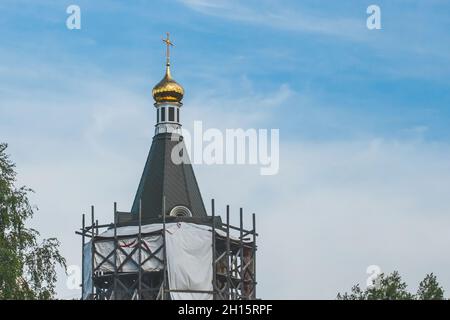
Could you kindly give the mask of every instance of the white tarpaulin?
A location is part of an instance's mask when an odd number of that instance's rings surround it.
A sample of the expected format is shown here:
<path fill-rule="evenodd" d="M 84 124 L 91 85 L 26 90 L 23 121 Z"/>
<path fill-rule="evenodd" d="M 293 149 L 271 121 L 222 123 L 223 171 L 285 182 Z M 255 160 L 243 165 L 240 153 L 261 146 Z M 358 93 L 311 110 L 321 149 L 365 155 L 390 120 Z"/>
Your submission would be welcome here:
<path fill-rule="evenodd" d="M 169 290 L 191 290 L 212 291 L 212 242 L 211 227 L 189 223 L 179 223 L 166 223 L 166 248 L 168 279 Z M 96 254 L 94 260 L 94 265 L 100 272 L 114 272 L 114 254 L 110 254 L 114 251 L 114 230 L 110 229 L 96 237 L 95 248 Z M 162 246 L 163 240 L 162 235 L 148 235 L 163 229 L 163 224 L 141 225 L 143 245 L 153 253 Z M 117 227 L 117 236 L 121 237 L 118 245 L 129 255 L 138 243 L 138 226 Z M 84 247 L 85 293 L 90 293 L 92 282 L 85 278 L 90 278 L 92 265 L 91 252 L 91 245 L 89 241 Z M 171 292 L 171 298 L 175 300 L 186 300 L 190 299 L 199 300 L 212 299 L 212 294 L 203 293 Z M 157 259 L 150 259 L 143 264 L 144 270 L 150 271 L 159 270 L 163 267 Z M 129 272 L 137 271 L 136 264 L 129 260 L 122 266 L 122 271 Z M 119 266 L 125 259 L 126 255 L 118 249 L 116 265 Z M 137 249 L 133 254 L 132 259 L 137 262 L 139 254 Z M 155 255 L 163 261 L 163 249 Z M 142 261 L 146 260 L 148 253 L 142 250 Z M 107 257 L 110 256 L 105 263 L 103 257 Z"/>
<path fill-rule="evenodd" d="M 177 227 L 168 229 L 166 233 L 167 262 L 169 286 L 170 290 L 195 290 L 212 291 L 212 276 L 213 272 L 212 267 L 212 236 L 210 230 L 205 230 L 206 227 L 188 223 L 179 223 Z M 172 300 L 207 300 L 212 299 L 212 294 L 205 293 L 170 292 Z"/>

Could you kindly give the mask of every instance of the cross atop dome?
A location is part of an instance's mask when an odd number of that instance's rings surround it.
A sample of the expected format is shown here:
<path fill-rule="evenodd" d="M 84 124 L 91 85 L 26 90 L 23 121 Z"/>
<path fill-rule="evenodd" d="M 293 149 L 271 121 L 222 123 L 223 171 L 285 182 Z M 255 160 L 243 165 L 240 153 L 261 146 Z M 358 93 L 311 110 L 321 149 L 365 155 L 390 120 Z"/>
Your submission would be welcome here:
<path fill-rule="evenodd" d="M 174 46 L 173 42 L 170 41 L 170 35 L 168 31 L 166 34 L 166 39 L 163 38 L 162 40 L 166 45 L 166 65 L 169 66 L 170 64 L 170 46 Z"/>

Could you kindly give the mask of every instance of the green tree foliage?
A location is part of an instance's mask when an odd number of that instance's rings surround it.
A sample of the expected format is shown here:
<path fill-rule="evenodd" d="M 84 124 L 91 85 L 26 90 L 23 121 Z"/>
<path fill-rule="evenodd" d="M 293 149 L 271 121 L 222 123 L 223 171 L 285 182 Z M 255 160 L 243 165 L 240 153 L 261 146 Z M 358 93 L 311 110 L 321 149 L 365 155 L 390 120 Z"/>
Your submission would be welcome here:
<path fill-rule="evenodd" d="M 420 283 L 416 296 L 417 299 L 424 300 L 440 300 L 444 299 L 444 291 L 437 281 L 437 280 L 436 276 L 432 273 L 427 275 L 426 276 Z"/>
<path fill-rule="evenodd" d="M 57 264 L 66 267 L 65 260 L 59 252 L 59 241 L 54 237 L 38 242 L 39 232 L 31 228 L 27 228 L 25 224 L 28 219 L 32 218 L 37 208 L 32 206 L 29 201 L 28 196 L 32 190 L 24 186 L 16 187 L 16 178 L 15 165 L 6 153 L 7 144 L 0 143 L 0 299 L 51 299 L 55 295 L 56 272 Z"/>
<path fill-rule="evenodd" d="M 371 286 L 364 290 L 361 289 L 359 285 L 352 286 L 350 293 L 338 294 L 337 297 L 338 300 L 411 300 L 415 299 L 420 300 L 436 300 L 444 298 L 444 291 L 437 281 L 436 277 L 433 273 L 426 275 L 425 279 L 420 282 L 419 288 L 417 294 L 412 294 L 407 291 L 407 284 L 402 281 L 400 274 L 396 271 L 395 271 L 389 275 L 380 274 L 375 281 L 373 286 Z"/>

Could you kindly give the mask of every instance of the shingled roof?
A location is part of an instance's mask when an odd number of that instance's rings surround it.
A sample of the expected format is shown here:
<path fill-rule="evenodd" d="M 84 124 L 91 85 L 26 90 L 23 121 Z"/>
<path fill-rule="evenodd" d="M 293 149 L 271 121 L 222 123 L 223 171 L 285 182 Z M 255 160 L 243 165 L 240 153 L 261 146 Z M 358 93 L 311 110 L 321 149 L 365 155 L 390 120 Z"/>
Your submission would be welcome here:
<path fill-rule="evenodd" d="M 184 142 L 177 139 L 174 142 L 170 133 L 161 133 L 154 136 L 147 160 L 133 204 L 131 212 L 137 214 L 139 211 L 139 200 L 142 199 L 142 219 L 157 218 L 162 216 L 162 208 L 163 196 L 165 196 L 165 213 L 167 216 L 175 206 L 184 206 L 190 209 L 193 217 L 206 217 L 207 215 L 198 185 L 192 167 L 190 163 L 175 164 L 171 159 L 171 154 L 173 147 L 180 143 L 184 146 Z"/>

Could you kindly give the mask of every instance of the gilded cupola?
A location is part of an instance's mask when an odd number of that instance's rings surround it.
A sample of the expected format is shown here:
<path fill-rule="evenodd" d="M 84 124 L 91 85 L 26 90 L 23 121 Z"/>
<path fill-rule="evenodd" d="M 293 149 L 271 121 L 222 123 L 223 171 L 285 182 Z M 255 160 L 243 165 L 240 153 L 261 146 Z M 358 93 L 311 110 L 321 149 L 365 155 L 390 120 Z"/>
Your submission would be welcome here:
<path fill-rule="evenodd" d="M 169 33 L 167 33 L 167 38 L 162 40 L 167 44 L 166 59 L 166 72 L 164 78 L 153 88 L 152 93 L 153 97 L 156 102 L 176 102 L 180 103 L 184 95 L 184 91 L 183 87 L 174 80 L 171 75 L 170 66 L 170 46 L 174 46 L 173 45 L 169 38 Z"/>

